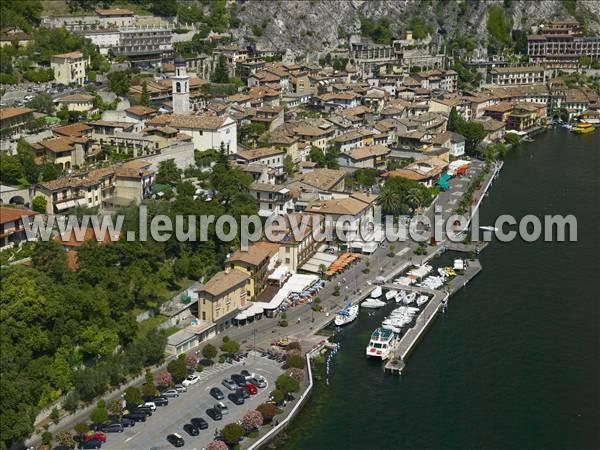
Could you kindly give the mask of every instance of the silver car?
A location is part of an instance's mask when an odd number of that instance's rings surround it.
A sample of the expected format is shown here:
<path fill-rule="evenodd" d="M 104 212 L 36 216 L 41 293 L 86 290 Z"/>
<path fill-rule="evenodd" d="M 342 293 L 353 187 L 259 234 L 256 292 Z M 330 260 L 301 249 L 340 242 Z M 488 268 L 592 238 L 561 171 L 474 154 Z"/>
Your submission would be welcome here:
<path fill-rule="evenodd" d="M 222 384 L 223 386 L 232 391 L 234 391 L 236 388 L 237 390 L 237 384 L 233 381 L 230 379 L 223 379 Z"/>
<path fill-rule="evenodd" d="M 255 377 L 250 380 L 250 382 L 259 388 L 264 388 L 267 386 L 267 382 L 265 378 L 259 375 L 256 375 Z"/>

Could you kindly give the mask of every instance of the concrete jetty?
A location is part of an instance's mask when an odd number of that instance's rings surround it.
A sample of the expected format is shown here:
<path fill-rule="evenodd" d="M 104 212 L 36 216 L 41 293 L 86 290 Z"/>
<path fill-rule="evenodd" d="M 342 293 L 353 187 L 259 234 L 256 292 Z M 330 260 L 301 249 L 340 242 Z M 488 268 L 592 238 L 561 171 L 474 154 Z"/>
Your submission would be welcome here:
<path fill-rule="evenodd" d="M 478 259 L 467 262 L 469 263 L 463 273 L 459 274 L 450 280 L 443 290 L 435 290 L 413 286 L 408 286 L 397 284 L 388 284 L 384 285 L 384 289 L 388 290 L 392 289 L 396 290 L 401 289 L 408 291 L 414 291 L 425 294 L 433 295 L 424 308 L 417 317 L 414 326 L 406 331 L 401 337 L 399 343 L 392 356 L 384 366 L 384 371 L 392 373 L 401 374 L 405 367 L 407 358 L 421 338 L 448 301 L 451 295 L 457 292 L 463 287 L 483 269 Z"/>

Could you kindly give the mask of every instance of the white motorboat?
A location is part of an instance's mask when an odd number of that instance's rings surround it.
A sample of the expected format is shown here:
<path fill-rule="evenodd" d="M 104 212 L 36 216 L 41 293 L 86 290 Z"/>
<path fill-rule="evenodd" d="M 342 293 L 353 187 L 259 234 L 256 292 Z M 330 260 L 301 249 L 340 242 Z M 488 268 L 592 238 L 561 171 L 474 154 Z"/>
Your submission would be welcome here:
<path fill-rule="evenodd" d="M 384 320 L 381 327 L 392 331 L 397 334 L 400 334 L 401 332 L 401 327 L 393 325 L 393 324 L 388 322 L 388 320 Z"/>
<path fill-rule="evenodd" d="M 386 305 L 387 304 L 383 301 L 374 298 L 370 298 L 362 302 L 360 306 L 363 308 L 368 308 L 375 309 L 380 308 Z"/>
<path fill-rule="evenodd" d="M 395 298 L 398 292 L 395 290 L 390 290 L 386 292 L 385 295 L 386 300 L 390 300 L 393 298 Z"/>
<path fill-rule="evenodd" d="M 376 299 L 382 296 L 383 291 L 381 287 L 382 286 L 376 286 L 374 290 L 371 292 L 370 297 Z"/>
<path fill-rule="evenodd" d="M 392 330 L 381 327 L 375 330 L 372 334 L 368 345 L 366 348 L 366 353 L 367 357 L 373 357 L 385 360 L 389 358 L 391 354 L 398 344 L 398 338 Z"/>
<path fill-rule="evenodd" d="M 337 326 L 342 326 L 347 324 L 353 321 L 357 318 L 359 310 L 359 305 L 354 305 L 348 304 L 346 307 L 337 313 L 334 320 L 334 324 Z"/>
<path fill-rule="evenodd" d="M 414 302 L 416 298 L 416 292 L 410 292 L 408 295 L 407 293 L 404 299 L 403 298 L 403 303 L 408 305 Z"/>
<path fill-rule="evenodd" d="M 417 306 L 421 306 L 426 303 L 429 299 L 430 298 L 426 295 L 421 295 L 416 299 Z"/>
<path fill-rule="evenodd" d="M 439 275 L 443 277 L 447 277 L 448 275 L 447 271 L 443 268 L 438 268 L 437 270 Z"/>
<path fill-rule="evenodd" d="M 402 302 L 405 296 L 406 296 L 406 292 L 403 290 L 402 290 L 398 292 L 395 298 L 396 303 L 398 303 Z"/>

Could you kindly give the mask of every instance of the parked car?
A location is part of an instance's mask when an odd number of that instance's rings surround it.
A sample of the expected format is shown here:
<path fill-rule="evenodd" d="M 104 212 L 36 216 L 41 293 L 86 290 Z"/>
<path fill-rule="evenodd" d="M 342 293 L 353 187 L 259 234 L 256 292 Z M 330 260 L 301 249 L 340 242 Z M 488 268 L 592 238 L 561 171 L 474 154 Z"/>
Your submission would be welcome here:
<path fill-rule="evenodd" d="M 197 383 L 200 379 L 198 375 L 194 374 L 191 375 L 189 375 L 184 381 L 183 379 L 182 385 L 186 387 Z"/>
<path fill-rule="evenodd" d="M 242 388 L 238 388 L 235 392 L 236 394 L 244 399 L 246 399 L 250 398 L 250 393 L 246 390 Z"/>
<path fill-rule="evenodd" d="M 173 387 L 177 390 L 177 392 L 181 393 L 183 392 L 187 392 L 187 387 L 181 384 L 178 384 Z"/>
<path fill-rule="evenodd" d="M 220 383 L 228 389 L 233 391 L 234 390 L 237 388 L 237 384 L 233 381 L 230 379 L 223 379 L 222 383 Z"/>
<path fill-rule="evenodd" d="M 244 389 L 248 392 L 248 393 L 252 395 L 256 395 L 258 392 L 258 391 L 255 385 L 251 383 L 247 383 L 241 388 Z"/>
<path fill-rule="evenodd" d="M 199 434 L 199 429 L 194 426 L 190 423 L 183 425 L 183 430 L 191 436 L 198 436 Z"/>
<path fill-rule="evenodd" d="M 246 380 L 244 376 L 238 374 L 234 374 L 232 375 L 231 376 L 231 380 L 235 382 L 240 387 L 246 384 Z"/>
<path fill-rule="evenodd" d="M 215 421 L 219 421 L 222 420 L 222 413 L 218 410 L 214 408 L 210 408 L 206 410 L 206 414 L 212 419 Z"/>
<path fill-rule="evenodd" d="M 157 407 L 155 403 L 150 401 L 147 401 L 142 404 L 138 405 L 138 408 L 149 408 L 153 411 L 155 411 Z"/>
<path fill-rule="evenodd" d="M 103 429 L 103 431 L 107 433 L 118 432 L 123 432 L 124 428 L 122 424 L 120 423 L 113 423 L 106 425 Z"/>
<path fill-rule="evenodd" d="M 204 359 L 199 360 L 199 364 L 200 364 L 204 367 L 209 367 L 213 365 L 214 365 L 214 361 L 212 359 L 206 358 L 202 358 Z"/>
<path fill-rule="evenodd" d="M 152 402 L 157 406 L 164 406 L 168 405 L 168 398 L 164 397 L 165 396 L 161 396 L 153 399 Z"/>
<path fill-rule="evenodd" d="M 80 443 L 78 447 L 80 449 L 100 449 L 102 445 L 102 442 L 97 440 L 88 440 L 90 441 L 86 441 L 80 442 Z"/>
<path fill-rule="evenodd" d="M 106 442 L 106 434 L 103 432 L 96 432 L 92 434 L 87 434 L 84 439 L 85 441 L 96 440 L 102 442 Z"/>
<path fill-rule="evenodd" d="M 224 415 L 229 414 L 229 410 L 227 406 L 222 402 L 217 402 L 214 406 L 215 409 L 219 410 L 223 416 Z"/>
<path fill-rule="evenodd" d="M 257 374 L 249 381 L 253 384 L 259 388 L 263 388 L 267 387 L 267 382 L 265 378 L 260 375 L 257 375 Z"/>
<path fill-rule="evenodd" d="M 140 412 L 130 412 L 130 413 L 124 416 L 123 419 L 132 420 L 135 422 L 145 422 L 147 417 L 148 416 L 144 413 Z"/>
<path fill-rule="evenodd" d="M 239 396 L 235 393 L 232 393 L 228 394 L 228 399 L 237 405 L 243 405 L 245 402 L 244 398 L 240 396 Z"/>
<path fill-rule="evenodd" d="M 251 377 L 251 375 L 249 371 L 244 369 L 240 373 L 241 376 L 244 376 L 246 380 L 250 379 Z"/>
<path fill-rule="evenodd" d="M 200 430 L 203 430 L 208 428 L 208 423 L 202 418 L 192 418 L 190 421 L 191 424 Z"/>
<path fill-rule="evenodd" d="M 169 389 L 161 393 L 161 396 L 164 397 L 170 397 L 172 398 L 179 397 L 180 394 L 178 390 L 174 389 Z"/>
<path fill-rule="evenodd" d="M 120 419 L 120 423 L 126 428 L 135 426 L 136 421 L 133 419 L 128 417 L 124 417 Z"/>
<path fill-rule="evenodd" d="M 222 391 L 218 388 L 216 387 L 214 387 L 210 389 L 210 395 L 217 400 L 221 400 L 224 399 L 224 395 Z"/>
<path fill-rule="evenodd" d="M 130 411 L 136 413 L 142 413 L 147 415 L 145 416 L 152 416 L 153 412 L 151 408 L 147 407 L 139 407 L 131 409 L 133 410 Z"/>
<path fill-rule="evenodd" d="M 182 447 L 186 444 L 185 443 L 184 439 L 178 434 L 176 433 L 172 433 L 174 434 L 170 434 L 166 437 L 167 441 L 176 447 Z"/>

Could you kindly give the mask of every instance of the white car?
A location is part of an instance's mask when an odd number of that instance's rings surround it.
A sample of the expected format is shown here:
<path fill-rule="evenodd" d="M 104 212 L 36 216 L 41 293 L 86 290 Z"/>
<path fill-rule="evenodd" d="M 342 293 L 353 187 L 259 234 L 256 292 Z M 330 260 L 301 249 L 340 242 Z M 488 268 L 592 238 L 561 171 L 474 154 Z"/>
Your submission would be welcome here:
<path fill-rule="evenodd" d="M 183 379 L 182 385 L 187 387 L 196 383 L 200 380 L 198 376 L 198 375 L 193 374 L 195 375 L 189 375 L 184 381 Z"/>
<path fill-rule="evenodd" d="M 157 408 L 156 404 L 153 402 L 146 402 L 137 406 L 140 407 L 145 407 L 149 408 L 153 411 L 155 411 Z"/>

